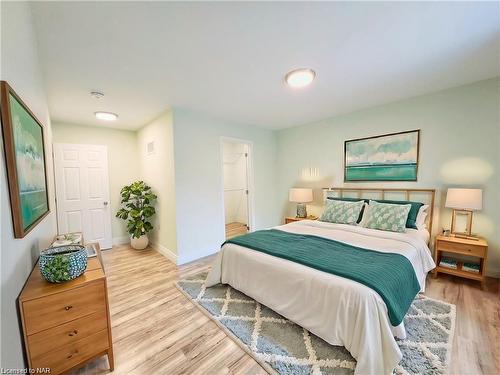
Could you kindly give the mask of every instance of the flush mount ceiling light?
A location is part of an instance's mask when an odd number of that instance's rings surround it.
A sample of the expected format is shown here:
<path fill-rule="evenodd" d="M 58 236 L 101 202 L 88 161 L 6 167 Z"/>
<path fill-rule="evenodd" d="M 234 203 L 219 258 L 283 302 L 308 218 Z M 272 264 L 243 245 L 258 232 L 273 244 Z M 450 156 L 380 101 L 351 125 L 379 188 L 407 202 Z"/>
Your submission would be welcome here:
<path fill-rule="evenodd" d="M 118 117 L 118 115 L 114 113 L 109 112 L 105 112 L 99 111 L 100 112 L 95 112 L 95 114 L 96 118 L 101 120 L 108 121 L 116 121 Z"/>
<path fill-rule="evenodd" d="M 300 69 L 296 69 L 289 72 L 285 75 L 285 81 L 290 87 L 295 88 L 301 88 L 311 84 L 315 77 L 316 73 L 312 69 L 306 68 L 302 68 Z"/>
<path fill-rule="evenodd" d="M 97 99 L 101 99 L 104 95 L 102 92 L 98 91 L 91 91 L 90 94 L 93 98 Z"/>

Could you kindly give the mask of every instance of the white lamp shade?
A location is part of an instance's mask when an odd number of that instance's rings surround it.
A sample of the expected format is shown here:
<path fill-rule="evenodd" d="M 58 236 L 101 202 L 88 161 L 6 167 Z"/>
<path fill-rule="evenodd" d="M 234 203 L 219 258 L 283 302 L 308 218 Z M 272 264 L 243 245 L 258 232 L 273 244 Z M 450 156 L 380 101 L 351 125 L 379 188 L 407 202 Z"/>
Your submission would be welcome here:
<path fill-rule="evenodd" d="M 291 188 L 289 192 L 289 201 L 291 202 L 304 203 L 313 201 L 313 196 L 312 189 L 310 188 Z"/>
<path fill-rule="evenodd" d="M 459 209 L 474 210 L 482 210 L 482 189 L 471 189 L 455 188 L 451 188 L 447 190 L 447 194 L 445 206 L 449 208 Z"/>

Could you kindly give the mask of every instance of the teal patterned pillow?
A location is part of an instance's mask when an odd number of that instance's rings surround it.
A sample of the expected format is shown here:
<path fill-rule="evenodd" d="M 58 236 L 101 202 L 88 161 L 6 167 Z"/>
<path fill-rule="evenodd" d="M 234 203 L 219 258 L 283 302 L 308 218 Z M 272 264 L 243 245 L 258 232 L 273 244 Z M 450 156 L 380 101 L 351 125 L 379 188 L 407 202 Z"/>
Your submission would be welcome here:
<path fill-rule="evenodd" d="M 327 200 L 325 209 L 320 219 L 322 221 L 334 223 L 347 224 L 355 224 L 365 203 L 363 200 L 355 202 L 345 201 Z"/>
<path fill-rule="evenodd" d="M 362 226 L 373 229 L 396 232 L 405 232 L 406 228 L 406 222 L 411 208 L 411 204 L 404 205 L 381 203 L 370 200 L 369 205 L 365 211 L 365 215 L 362 221 Z"/>

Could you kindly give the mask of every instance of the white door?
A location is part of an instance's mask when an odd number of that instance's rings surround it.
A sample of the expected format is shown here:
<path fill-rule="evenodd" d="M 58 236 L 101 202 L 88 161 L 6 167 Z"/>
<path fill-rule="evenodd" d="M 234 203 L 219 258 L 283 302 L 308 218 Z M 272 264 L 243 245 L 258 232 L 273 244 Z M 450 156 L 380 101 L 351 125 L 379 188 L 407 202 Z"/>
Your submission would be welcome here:
<path fill-rule="evenodd" d="M 111 213 L 109 194 L 109 184 L 107 147 L 100 145 L 89 145 L 54 143 L 54 156 L 56 191 L 58 227 L 58 233 L 83 232 L 84 242 L 99 242 L 101 249 L 112 248 Z"/>

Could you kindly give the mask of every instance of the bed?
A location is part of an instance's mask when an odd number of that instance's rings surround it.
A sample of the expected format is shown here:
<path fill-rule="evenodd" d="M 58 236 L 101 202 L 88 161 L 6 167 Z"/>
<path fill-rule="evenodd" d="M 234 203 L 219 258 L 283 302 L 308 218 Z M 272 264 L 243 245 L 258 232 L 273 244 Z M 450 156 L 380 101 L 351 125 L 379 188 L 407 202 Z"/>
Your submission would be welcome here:
<path fill-rule="evenodd" d="M 313 268 L 305 265 L 232 243 L 225 243 L 214 262 L 205 285 L 210 286 L 219 283 L 228 284 L 312 332 L 332 345 L 344 345 L 357 361 L 356 374 L 390 374 L 401 359 L 402 355 L 394 337 L 405 339 L 404 323 L 393 326 L 389 317 L 388 306 L 376 291 L 362 283 Z M 428 226 L 428 230 L 407 229 L 405 233 L 388 232 L 351 225 L 337 224 L 308 220 L 304 220 L 273 228 L 283 234 L 312 236 L 336 241 L 350 246 L 373 250 L 383 253 L 399 254 L 403 256 L 411 263 L 420 291 L 424 291 L 426 275 L 435 266 L 428 247 L 429 233 L 432 227 L 432 222 Z M 430 190 L 432 204 L 429 217 L 431 221 L 434 191 Z M 356 189 L 358 197 L 369 190 Z M 333 194 L 330 189 L 325 195 Z M 408 196 L 411 192 L 402 190 Z M 385 189 L 383 195 L 387 194 Z"/>

